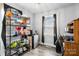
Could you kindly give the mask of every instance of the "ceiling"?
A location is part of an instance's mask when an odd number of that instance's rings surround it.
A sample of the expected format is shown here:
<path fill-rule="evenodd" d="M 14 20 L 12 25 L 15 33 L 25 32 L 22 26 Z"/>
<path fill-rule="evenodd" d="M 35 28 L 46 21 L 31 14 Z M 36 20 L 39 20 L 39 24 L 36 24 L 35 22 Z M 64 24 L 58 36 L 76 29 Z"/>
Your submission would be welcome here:
<path fill-rule="evenodd" d="M 51 10 L 63 7 L 68 6 L 74 4 L 72 3 L 16 3 L 16 5 L 20 6 L 32 13 L 39 13 Z"/>

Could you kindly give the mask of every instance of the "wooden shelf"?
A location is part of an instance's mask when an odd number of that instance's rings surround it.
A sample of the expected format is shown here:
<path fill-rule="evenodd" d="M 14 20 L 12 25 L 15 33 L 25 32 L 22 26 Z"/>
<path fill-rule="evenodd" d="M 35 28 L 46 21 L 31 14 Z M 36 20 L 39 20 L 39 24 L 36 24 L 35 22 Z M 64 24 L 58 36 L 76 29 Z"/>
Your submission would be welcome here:
<path fill-rule="evenodd" d="M 73 21 L 67 24 L 67 33 L 73 33 L 74 28 L 73 24 L 75 23 Z"/>

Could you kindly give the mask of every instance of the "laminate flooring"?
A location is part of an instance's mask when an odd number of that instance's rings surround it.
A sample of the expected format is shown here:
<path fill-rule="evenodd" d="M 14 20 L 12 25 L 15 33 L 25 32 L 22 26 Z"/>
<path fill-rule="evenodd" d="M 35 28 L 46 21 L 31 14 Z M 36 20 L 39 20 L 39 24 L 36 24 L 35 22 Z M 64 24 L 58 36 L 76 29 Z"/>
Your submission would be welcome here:
<path fill-rule="evenodd" d="M 24 54 L 23 56 L 61 56 L 61 54 L 56 53 L 56 52 L 55 48 L 43 45 L 39 45 L 37 48 L 33 49 L 30 51 Z"/>

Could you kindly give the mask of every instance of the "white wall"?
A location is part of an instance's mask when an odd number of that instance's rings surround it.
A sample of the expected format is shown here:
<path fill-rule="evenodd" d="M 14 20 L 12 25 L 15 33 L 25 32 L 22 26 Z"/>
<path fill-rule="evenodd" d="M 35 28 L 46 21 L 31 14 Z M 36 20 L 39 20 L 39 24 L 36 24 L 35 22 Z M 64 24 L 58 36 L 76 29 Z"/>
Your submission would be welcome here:
<path fill-rule="evenodd" d="M 0 4 L 0 55 L 3 56 L 5 55 L 5 52 L 3 42 L 1 37 L 2 29 L 2 24 L 4 13 L 4 11 L 3 4 Z"/>
<path fill-rule="evenodd" d="M 40 36 L 40 42 L 41 44 L 42 34 L 42 16 L 52 15 L 56 13 L 57 15 L 57 34 L 61 33 L 59 34 L 63 35 L 67 33 L 65 33 L 65 28 L 67 24 L 68 23 L 75 19 L 79 17 L 78 14 L 79 16 L 79 6 L 78 8 L 79 4 L 73 4 L 73 5 L 62 7 L 64 8 L 61 8 L 49 11 L 37 14 L 36 13 L 35 22 L 35 29 L 39 32 Z"/>
<path fill-rule="evenodd" d="M 74 17 L 79 18 L 79 3 L 77 4 L 76 5 L 75 9 L 76 7 L 76 11 L 73 12 L 76 12 L 76 16 Z"/>
<path fill-rule="evenodd" d="M 69 6 L 65 8 L 59 9 L 57 13 L 58 13 L 58 20 L 57 18 L 59 27 L 59 33 L 62 35 L 66 34 L 65 29 L 66 25 L 70 22 L 76 18 L 76 7 L 75 9 L 76 5 L 71 5 L 73 6 Z"/>

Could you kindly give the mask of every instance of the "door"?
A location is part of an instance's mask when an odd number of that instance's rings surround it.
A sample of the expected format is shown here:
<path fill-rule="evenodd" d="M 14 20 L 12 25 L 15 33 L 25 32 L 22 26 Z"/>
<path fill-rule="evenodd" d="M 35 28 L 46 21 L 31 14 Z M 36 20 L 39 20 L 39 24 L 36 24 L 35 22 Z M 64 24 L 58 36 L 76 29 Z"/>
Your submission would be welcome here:
<path fill-rule="evenodd" d="M 54 24 L 55 20 L 53 16 L 54 15 L 50 16 L 45 16 L 44 20 L 44 24 L 43 26 L 44 28 L 43 29 L 44 33 L 43 31 L 44 37 L 44 44 L 47 45 L 51 46 L 55 46 L 54 43 Z"/>

